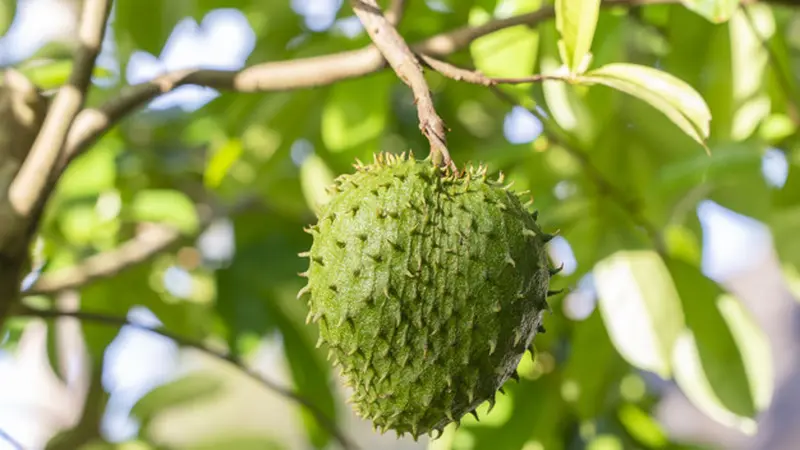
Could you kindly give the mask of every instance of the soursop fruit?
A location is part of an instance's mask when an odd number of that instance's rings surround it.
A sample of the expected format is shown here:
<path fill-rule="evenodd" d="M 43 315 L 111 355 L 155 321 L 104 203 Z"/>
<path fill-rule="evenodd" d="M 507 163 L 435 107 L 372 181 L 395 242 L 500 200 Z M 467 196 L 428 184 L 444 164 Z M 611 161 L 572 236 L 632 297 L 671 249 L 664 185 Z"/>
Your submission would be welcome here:
<path fill-rule="evenodd" d="M 297 296 L 308 296 L 309 321 L 318 324 L 320 337 L 354 394 L 350 400 L 359 416 L 369 419 L 379 431 L 394 430 L 401 436 L 407 432 L 414 436 L 439 431 L 488 400 L 493 405 L 496 393 L 510 377 L 517 378 L 516 367 L 542 326 L 550 278 L 557 270 L 548 267 L 545 245 L 552 237 L 537 227 L 537 213 L 530 214 L 518 198 L 502 181 L 487 180 L 486 166 L 454 172 L 408 155 L 379 154 L 372 165 L 356 164 L 356 173 L 339 176 L 331 190 L 332 196 L 318 214 L 318 222 L 307 230 L 314 237 L 310 251 L 300 254 L 309 258 L 308 283 Z"/>

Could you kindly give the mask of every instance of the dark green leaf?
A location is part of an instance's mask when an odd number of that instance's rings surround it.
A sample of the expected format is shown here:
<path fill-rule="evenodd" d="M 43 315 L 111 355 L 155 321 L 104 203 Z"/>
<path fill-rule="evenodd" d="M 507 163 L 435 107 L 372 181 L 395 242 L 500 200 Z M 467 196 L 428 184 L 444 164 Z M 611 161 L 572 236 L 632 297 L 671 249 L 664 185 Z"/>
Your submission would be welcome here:
<path fill-rule="evenodd" d="M 687 396 L 699 409 L 721 423 L 737 428 L 746 433 L 756 432 L 755 416 L 769 405 L 773 390 L 772 366 L 770 348 L 767 339 L 737 299 L 725 294 L 714 282 L 703 276 L 697 268 L 678 260 L 668 260 L 667 265 L 680 295 L 686 316 L 687 329 L 682 332 L 676 343 L 673 358 L 676 381 Z"/>

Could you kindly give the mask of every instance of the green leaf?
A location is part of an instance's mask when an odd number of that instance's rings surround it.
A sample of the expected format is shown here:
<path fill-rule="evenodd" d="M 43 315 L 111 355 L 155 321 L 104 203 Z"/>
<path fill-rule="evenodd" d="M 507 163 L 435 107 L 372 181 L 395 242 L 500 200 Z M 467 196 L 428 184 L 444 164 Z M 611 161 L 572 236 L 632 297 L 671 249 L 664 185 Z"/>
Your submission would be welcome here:
<path fill-rule="evenodd" d="M 206 186 L 213 188 L 218 187 L 229 172 L 232 166 L 238 161 L 242 154 L 243 148 L 242 143 L 240 139 L 230 139 L 215 149 L 206 167 L 204 174 L 204 182 Z"/>
<path fill-rule="evenodd" d="M 227 437 L 221 437 L 203 438 L 204 442 L 188 444 L 180 447 L 184 450 L 227 450 L 231 449 L 242 450 L 281 450 L 286 447 L 275 440 L 276 439 L 266 436 L 247 436 L 236 435 Z"/>
<path fill-rule="evenodd" d="M 8 31 L 12 24 L 16 16 L 17 2 L 16 0 L 0 0 L 0 35 L 4 35 Z"/>
<path fill-rule="evenodd" d="M 594 268 L 595 282 L 599 299 L 599 308 L 612 341 L 619 352 L 629 363 L 641 369 L 651 371 L 667 379 L 672 373 L 671 356 L 675 342 L 684 326 L 684 316 L 679 297 L 663 261 L 654 251 L 620 251 L 601 261 Z"/>
<path fill-rule="evenodd" d="M 320 207 L 327 203 L 330 197 L 327 189 L 333 185 L 334 175 L 330 168 L 326 165 L 324 160 L 316 155 L 311 155 L 303 161 L 300 170 L 301 184 L 306 201 L 310 209 L 316 213 L 318 212 Z"/>
<path fill-rule="evenodd" d="M 682 332 L 675 346 L 673 357 L 676 382 L 692 403 L 714 420 L 749 434 L 756 432 L 755 416 L 769 405 L 774 387 L 770 346 L 766 337 L 742 306 L 739 301 L 724 293 L 718 285 L 703 275 L 696 267 L 679 260 L 669 260 L 667 264 L 680 294 L 686 314 L 687 329 Z"/>
<path fill-rule="evenodd" d="M 669 443 L 665 432 L 657 421 L 635 404 L 626 403 L 620 407 L 617 413 L 618 418 L 628 433 L 647 448 L 663 448 Z"/>
<path fill-rule="evenodd" d="M 539 31 L 523 25 L 514 27 L 510 27 L 481 37 L 475 40 L 470 44 L 469 51 L 476 68 L 487 76 L 494 77 L 525 77 L 534 74 L 537 55 Z M 541 5 L 541 0 L 518 0 L 507 2 L 508 13 L 516 15 L 527 13 L 537 10 Z M 477 26 L 491 19 L 492 15 L 490 10 L 476 5 L 470 10 L 469 21 L 470 26 Z"/>
<path fill-rule="evenodd" d="M 739 0 L 682 0 L 682 3 L 688 8 L 713 23 L 722 23 L 730 19 L 733 14 L 736 10 L 740 2 Z"/>
<path fill-rule="evenodd" d="M 184 233 L 189 234 L 197 232 L 199 228 L 199 218 L 194 203 L 182 192 L 174 190 L 151 189 L 137 192 L 130 206 L 131 219 L 142 222 L 155 222 L 172 226 Z"/>
<path fill-rule="evenodd" d="M 63 86 L 67 81 L 72 71 L 73 62 L 70 58 L 63 60 L 54 60 L 43 62 L 36 64 L 27 64 L 19 69 L 29 80 L 42 90 L 51 90 Z M 99 66 L 94 66 L 92 76 L 98 78 L 109 78 L 112 74 L 109 70 Z"/>
<path fill-rule="evenodd" d="M 330 88 L 330 92 L 325 102 L 321 120 L 322 143 L 332 152 L 351 151 L 363 146 L 370 147 L 370 152 L 377 150 L 378 139 L 386 128 L 390 101 L 389 96 L 391 83 L 394 82 L 394 73 L 381 73 L 357 79 L 338 82 Z M 359 155 L 366 153 L 359 150 Z"/>
<path fill-rule="evenodd" d="M 666 72 L 640 65 L 624 63 L 612 63 L 591 71 L 577 78 L 578 83 L 589 84 L 601 84 L 621 91 L 641 99 L 660 111 L 688 135 L 707 149 L 705 141 L 708 137 L 711 118 L 710 110 L 701 96 L 688 84 Z"/>
<path fill-rule="evenodd" d="M 555 0 L 555 22 L 561 37 L 558 46 L 562 61 L 566 64 L 572 74 L 578 74 L 584 72 L 588 66 L 591 56 L 590 51 L 597 23 L 600 5 L 600 0 Z"/>
<path fill-rule="evenodd" d="M 217 377 L 202 373 L 193 373 L 156 387 L 138 400 L 131 410 L 131 414 L 139 420 L 144 435 L 147 435 L 149 424 L 160 414 L 172 408 L 190 405 L 196 402 L 205 400 L 221 392 L 223 385 L 222 381 Z"/>
<path fill-rule="evenodd" d="M 609 387 L 620 367 L 627 367 L 615 352 L 598 310 L 596 309 L 589 317 L 575 325 L 570 345 L 572 350 L 563 374 L 563 391 L 566 392 L 566 386 L 575 386 L 569 390 L 578 394 L 573 397 L 565 398 L 566 402 L 571 403 L 581 418 L 588 420 L 596 416 L 603 406 L 609 391 Z"/>

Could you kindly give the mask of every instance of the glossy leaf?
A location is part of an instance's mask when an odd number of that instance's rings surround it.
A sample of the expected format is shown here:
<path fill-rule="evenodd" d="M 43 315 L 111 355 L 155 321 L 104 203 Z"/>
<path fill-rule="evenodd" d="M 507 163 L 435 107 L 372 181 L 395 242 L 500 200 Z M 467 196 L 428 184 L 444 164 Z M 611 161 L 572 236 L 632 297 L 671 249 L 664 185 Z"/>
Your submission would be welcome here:
<path fill-rule="evenodd" d="M 600 0 L 555 0 L 555 22 L 561 38 L 558 44 L 560 55 L 563 63 L 567 65 L 571 73 L 576 74 L 584 72 L 589 63 L 591 47 L 597 23 L 600 6 Z"/>
<path fill-rule="evenodd" d="M 669 377 L 673 370 L 671 357 L 675 343 L 684 326 L 684 316 L 678 293 L 661 258 L 653 251 L 621 251 L 597 263 L 593 270 L 599 301 L 599 306 L 605 325 L 616 348 L 628 362 L 636 367 L 654 372 L 663 377 Z"/>
<path fill-rule="evenodd" d="M 688 84 L 666 72 L 640 65 L 625 63 L 612 63 L 588 72 L 578 78 L 579 83 L 594 84 L 601 84 L 621 91 L 641 99 L 660 111 L 694 140 L 704 146 L 709 134 L 709 126 L 711 119 L 711 112 L 702 97 Z"/>

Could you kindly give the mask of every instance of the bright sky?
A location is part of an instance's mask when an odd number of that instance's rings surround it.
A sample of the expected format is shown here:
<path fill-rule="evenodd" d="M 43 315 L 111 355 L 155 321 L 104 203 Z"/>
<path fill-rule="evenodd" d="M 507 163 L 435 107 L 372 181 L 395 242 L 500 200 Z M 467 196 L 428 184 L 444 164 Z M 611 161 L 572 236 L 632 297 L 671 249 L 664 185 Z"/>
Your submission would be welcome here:
<path fill-rule="evenodd" d="M 160 55 L 152 55 L 142 52 L 134 54 L 125 78 L 130 84 L 145 81 L 165 71 L 191 67 L 239 69 L 253 48 L 255 37 L 241 12 L 229 9 L 210 12 L 200 24 L 189 18 L 179 23 Z M 166 339 L 133 330 L 124 330 L 109 350 L 109 361 L 103 384 L 113 393 L 103 429 L 111 440 L 121 440 L 133 435 L 137 428 L 127 417 L 130 406 L 143 394 L 172 375 L 176 367 L 177 347 Z M 703 202 L 698 209 L 704 231 L 703 269 L 712 277 L 719 278 L 746 268 L 758 259 L 752 249 L 768 249 L 770 237 L 765 228 L 756 222 L 737 215 L 711 202 Z M 52 33 L 69 23 L 69 18 L 56 0 L 21 0 L 16 24 L 0 42 L 0 62 L 18 59 L 36 50 Z M 20 414 L 20 403 L 39 403 L 45 393 L 29 383 L 26 374 L 30 367 L 13 361 L 8 355 L 0 353 L 0 397 L 5 401 L 0 407 L 0 428 L 13 433 L 18 440 L 26 442 L 34 435 L 38 421 L 35 415 Z M 292 0 L 293 9 L 304 16 L 308 28 L 323 31 L 334 24 L 336 9 L 342 4 L 342 0 Z M 514 108 L 506 117 L 504 132 L 510 143 L 532 142 L 543 130 L 538 120 L 521 108 Z M 215 92 L 210 89 L 186 86 L 151 103 L 152 109 L 179 105 L 188 111 L 196 109 L 214 98 Z M 579 318 L 588 314 L 594 307 L 591 277 L 586 277 L 570 298 L 571 315 Z M 781 153 L 773 150 L 764 159 L 765 176 L 776 186 L 782 185 L 787 175 L 788 166 Z M 232 239 L 230 227 L 221 225 L 201 240 L 208 252 L 225 252 Z M 567 274 L 577 269 L 569 244 L 563 237 L 552 242 L 555 256 L 565 262 Z M 291 154 L 298 161 L 314 150 L 309 143 L 299 142 Z M 146 310 L 140 309 L 130 313 L 133 318 L 149 322 L 157 320 Z M 347 20 L 335 25 L 354 33 L 359 31 L 358 22 Z M 0 450 L 12 448 L 0 439 Z M 180 280 L 181 274 L 170 272 L 171 279 Z M 158 360 L 159 364 L 147 363 Z"/>

